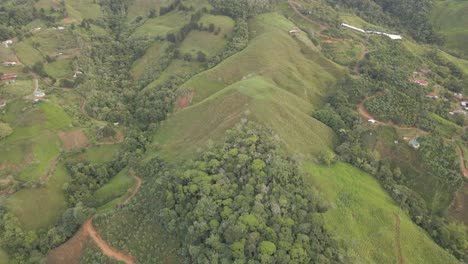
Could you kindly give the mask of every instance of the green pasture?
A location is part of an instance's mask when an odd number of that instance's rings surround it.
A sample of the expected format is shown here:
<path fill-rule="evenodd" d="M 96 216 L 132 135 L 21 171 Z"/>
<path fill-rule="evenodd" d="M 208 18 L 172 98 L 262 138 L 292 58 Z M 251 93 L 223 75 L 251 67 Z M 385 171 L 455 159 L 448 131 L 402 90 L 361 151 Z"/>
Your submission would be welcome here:
<path fill-rule="evenodd" d="M 11 196 L 6 200 L 7 208 L 17 216 L 26 229 L 32 229 L 45 228 L 55 223 L 58 218 L 60 218 L 65 208 L 65 199 L 63 191 L 63 186 L 69 179 L 68 173 L 64 164 L 59 163 L 46 185 L 42 187 L 22 189 Z"/>
<path fill-rule="evenodd" d="M 331 92 L 331 88 L 342 75 L 342 68 L 322 56 L 315 50 L 311 48 L 313 45 L 310 40 L 308 44 L 291 37 L 288 32 L 294 25 L 284 17 L 276 13 L 267 13 L 259 16 L 249 22 L 252 38 L 247 48 L 225 60 L 215 67 L 195 76 L 182 86 L 186 89 L 195 91 L 194 102 L 198 102 L 225 87 L 239 81 L 258 75 L 267 80 L 307 101 L 317 104 L 321 102 L 321 97 Z"/>
<path fill-rule="evenodd" d="M 430 15 L 430 19 L 436 31 L 445 37 L 445 47 L 449 49 L 457 51 L 464 55 L 468 55 L 468 47 L 466 44 L 468 41 L 468 2 L 459 0 L 439 0 L 434 2 L 433 8 Z"/>
<path fill-rule="evenodd" d="M 337 239 L 346 245 L 350 256 L 354 263 L 397 263 L 396 242 L 396 215 L 401 219 L 399 236 L 401 245 L 401 253 L 405 263 L 459 263 L 455 258 L 436 244 L 425 231 L 412 222 L 406 213 L 401 210 L 373 177 L 347 164 L 340 163 L 329 167 L 321 166 L 306 162 L 301 166 L 308 182 L 322 192 L 324 197 L 330 204 L 330 208 L 325 214 L 323 220 L 328 231 Z"/>
<path fill-rule="evenodd" d="M 91 163 L 103 163 L 112 161 L 116 152 L 117 152 L 120 147 L 117 143 L 112 145 L 99 145 L 91 147 L 86 149 L 82 156 L 82 158 L 86 160 Z"/>
<path fill-rule="evenodd" d="M 32 44 L 30 40 L 25 40 L 14 45 L 14 49 L 16 53 L 16 54 L 21 62 L 28 66 L 32 66 L 33 65 L 37 62 L 42 62 L 44 59 L 42 55 L 37 49 L 33 48 Z"/>
<path fill-rule="evenodd" d="M 124 169 L 115 176 L 108 182 L 95 192 L 93 200 L 99 205 L 105 205 L 106 203 L 111 202 L 115 199 L 123 196 L 125 197 L 128 190 L 132 188 L 135 182 L 134 178 L 128 175 L 128 170 Z"/>
<path fill-rule="evenodd" d="M 73 70 L 71 60 L 56 60 L 56 61 L 49 63 L 45 65 L 45 71 L 52 77 L 56 79 L 65 78 L 71 79 L 73 75 Z"/>

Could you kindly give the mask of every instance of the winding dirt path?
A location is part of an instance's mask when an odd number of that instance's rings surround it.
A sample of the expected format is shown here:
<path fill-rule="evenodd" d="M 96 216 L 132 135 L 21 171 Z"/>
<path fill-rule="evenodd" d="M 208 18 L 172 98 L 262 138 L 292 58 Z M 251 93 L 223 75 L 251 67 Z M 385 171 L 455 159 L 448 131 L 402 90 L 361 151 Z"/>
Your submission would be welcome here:
<path fill-rule="evenodd" d="M 132 198 L 136 195 L 140 188 L 142 184 L 142 179 L 134 174 L 135 173 L 131 172 L 130 173 L 132 176 L 137 182 L 137 183 L 134 189 L 131 194 L 126 200 L 121 203 L 121 205 L 127 205 Z"/>
<path fill-rule="evenodd" d="M 107 256 L 123 262 L 127 264 L 133 264 L 135 263 L 132 256 L 131 255 L 127 255 L 119 251 L 111 246 L 105 241 L 103 240 L 99 234 L 94 228 L 92 225 L 93 216 L 88 220 L 87 220 L 83 226 L 83 231 L 86 236 L 90 236 L 96 244 L 101 250 L 103 254 Z"/>
<path fill-rule="evenodd" d="M 395 234 L 396 250 L 397 254 L 398 264 L 402 264 L 404 263 L 401 251 L 400 231 L 400 217 L 396 214 L 394 214 L 395 218 Z"/>

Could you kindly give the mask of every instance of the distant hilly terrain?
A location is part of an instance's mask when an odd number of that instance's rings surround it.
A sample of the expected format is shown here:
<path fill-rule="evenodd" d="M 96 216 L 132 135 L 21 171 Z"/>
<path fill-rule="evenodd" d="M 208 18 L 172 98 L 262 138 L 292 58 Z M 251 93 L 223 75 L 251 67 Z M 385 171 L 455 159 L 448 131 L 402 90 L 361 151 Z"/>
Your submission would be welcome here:
<path fill-rule="evenodd" d="M 309 0 L 130 0 L 4 0 L 0 5 L 0 235 L 0 263 L 445 263 L 466 263 L 468 256 L 467 228 L 468 220 L 468 118 L 468 66 L 466 42 L 466 1 Z"/>

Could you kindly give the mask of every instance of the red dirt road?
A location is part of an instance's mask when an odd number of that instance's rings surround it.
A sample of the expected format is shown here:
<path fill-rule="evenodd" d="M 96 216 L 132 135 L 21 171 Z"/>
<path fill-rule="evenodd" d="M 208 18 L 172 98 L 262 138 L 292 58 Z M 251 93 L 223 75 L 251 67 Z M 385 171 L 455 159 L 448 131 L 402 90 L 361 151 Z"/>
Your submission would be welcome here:
<path fill-rule="evenodd" d="M 107 256 L 123 262 L 127 264 L 133 264 L 135 263 L 132 256 L 131 255 L 127 255 L 117 250 L 105 242 L 94 228 L 92 225 L 93 216 L 88 220 L 87 220 L 83 226 L 83 232 L 87 235 L 89 235 L 101 250 L 103 254 Z"/>

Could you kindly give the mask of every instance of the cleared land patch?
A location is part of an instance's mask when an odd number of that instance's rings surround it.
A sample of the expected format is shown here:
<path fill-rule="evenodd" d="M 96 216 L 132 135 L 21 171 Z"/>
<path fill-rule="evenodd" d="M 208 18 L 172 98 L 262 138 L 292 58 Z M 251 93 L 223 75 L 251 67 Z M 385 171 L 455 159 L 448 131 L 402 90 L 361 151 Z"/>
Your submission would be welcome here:
<path fill-rule="evenodd" d="M 86 136 L 81 128 L 77 130 L 66 132 L 59 132 L 58 135 L 60 138 L 63 144 L 63 149 L 68 150 L 79 149 L 87 147 L 89 144 L 87 136 Z"/>

